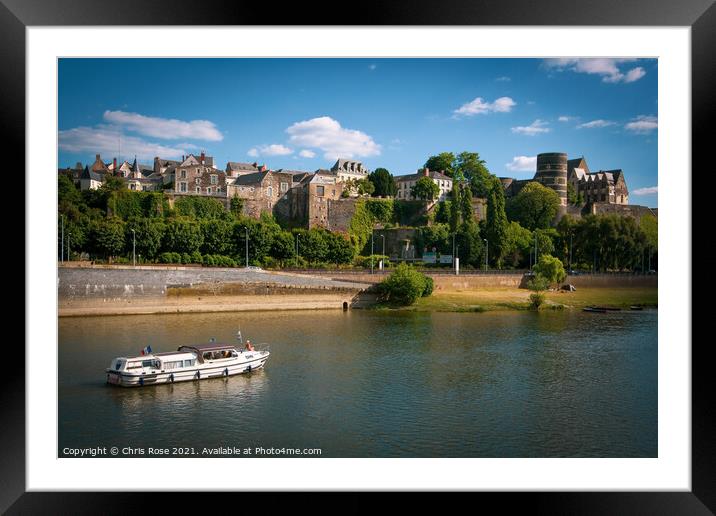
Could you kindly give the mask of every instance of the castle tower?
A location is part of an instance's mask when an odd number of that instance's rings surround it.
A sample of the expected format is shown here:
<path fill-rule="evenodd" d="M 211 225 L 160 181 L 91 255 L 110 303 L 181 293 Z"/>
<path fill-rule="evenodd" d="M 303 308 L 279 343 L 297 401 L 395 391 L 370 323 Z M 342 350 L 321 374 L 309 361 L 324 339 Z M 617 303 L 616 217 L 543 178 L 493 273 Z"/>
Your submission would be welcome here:
<path fill-rule="evenodd" d="M 566 213 L 567 207 L 567 174 L 568 166 L 566 153 L 542 153 L 537 155 L 537 168 L 534 180 L 540 183 L 544 186 L 553 189 L 559 196 L 560 200 L 560 204 L 556 218 L 557 221 Z"/>

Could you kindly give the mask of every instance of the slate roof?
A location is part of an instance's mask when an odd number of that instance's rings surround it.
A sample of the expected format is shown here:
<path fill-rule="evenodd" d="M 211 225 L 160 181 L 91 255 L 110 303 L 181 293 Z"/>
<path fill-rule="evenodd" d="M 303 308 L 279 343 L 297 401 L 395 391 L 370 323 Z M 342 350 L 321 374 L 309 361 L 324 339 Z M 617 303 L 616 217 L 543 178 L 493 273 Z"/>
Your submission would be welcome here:
<path fill-rule="evenodd" d="M 86 166 L 82 173 L 80 177 L 80 179 L 89 179 L 101 182 L 103 182 L 104 178 L 104 175 L 90 170 L 89 167 Z"/>
<path fill-rule="evenodd" d="M 417 173 L 408 175 L 396 176 L 395 180 L 399 182 L 416 180 L 425 175 L 423 174 L 422 170 Z M 429 177 L 433 179 L 440 180 L 453 180 L 448 176 L 447 176 L 441 172 L 435 171 L 429 171 Z"/>
<path fill-rule="evenodd" d="M 260 184 L 264 179 L 270 172 L 266 171 L 267 172 L 257 172 L 243 175 L 239 176 L 234 180 L 233 185 L 251 185 Z"/>
<path fill-rule="evenodd" d="M 232 171 L 237 170 L 258 171 L 258 168 L 256 163 L 231 162 L 230 162 L 227 163 L 227 168 Z"/>

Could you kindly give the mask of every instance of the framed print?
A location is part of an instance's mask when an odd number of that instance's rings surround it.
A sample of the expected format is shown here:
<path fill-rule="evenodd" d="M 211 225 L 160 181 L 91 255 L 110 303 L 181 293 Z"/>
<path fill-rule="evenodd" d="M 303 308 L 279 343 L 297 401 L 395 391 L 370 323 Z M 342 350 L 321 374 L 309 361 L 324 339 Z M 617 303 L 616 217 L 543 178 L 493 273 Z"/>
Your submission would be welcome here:
<path fill-rule="evenodd" d="M 348 25 L 260 6 L 154 2 L 150 5 L 4 1 L 0 8 L 4 110 L 14 162 L 25 165 L 26 333 L 24 358 L 10 368 L 4 406 L 3 509 L 12 513 L 47 512 L 60 505 L 69 512 L 103 512 L 126 503 L 139 508 L 153 491 L 417 491 L 478 492 L 508 506 L 528 505 L 546 512 L 629 512 L 706 514 L 715 509 L 712 426 L 706 415 L 712 400 L 703 345 L 692 345 L 691 164 L 707 162 L 704 139 L 713 111 L 715 9 L 711 2 L 693 0 L 677 8 L 637 2 L 474 5 L 470 2 L 365 4 Z"/>

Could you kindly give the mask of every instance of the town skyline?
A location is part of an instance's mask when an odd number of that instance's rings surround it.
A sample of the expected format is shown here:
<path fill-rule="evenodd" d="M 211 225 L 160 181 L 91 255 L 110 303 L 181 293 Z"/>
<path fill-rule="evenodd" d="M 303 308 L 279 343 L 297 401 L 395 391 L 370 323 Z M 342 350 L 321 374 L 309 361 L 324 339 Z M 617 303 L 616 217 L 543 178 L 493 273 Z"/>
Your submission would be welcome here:
<path fill-rule="evenodd" d="M 58 162 L 59 167 L 91 163 L 98 152 L 105 158 L 150 163 L 154 156 L 172 160 L 206 150 L 220 169 L 229 161 L 264 163 L 271 169 L 315 170 L 329 167 L 338 157 L 359 160 L 372 170 L 382 166 L 397 176 L 412 174 L 434 153 L 478 151 L 493 174 L 524 179 L 533 177 L 536 155 L 542 152 L 566 152 L 570 158 L 587 157 L 593 170 L 622 168 L 629 176 L 629 190 L 635 203 L 657 207 L 657 60 L 583 59 L 554 60 L 536 59 L 61 59 L 59 67 Z M 153 79 L 165 86 L 152 86 Z"/>

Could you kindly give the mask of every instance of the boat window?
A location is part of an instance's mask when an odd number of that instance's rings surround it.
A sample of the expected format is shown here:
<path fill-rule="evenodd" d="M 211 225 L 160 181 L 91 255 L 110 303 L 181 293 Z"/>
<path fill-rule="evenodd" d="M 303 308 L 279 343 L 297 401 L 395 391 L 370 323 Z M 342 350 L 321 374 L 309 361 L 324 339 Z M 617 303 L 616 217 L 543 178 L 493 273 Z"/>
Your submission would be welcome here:
<path fill-rule="evenodd" d="M 140 362 L 129 362 L 127 366 L 127 369 L 137 369 L 142 367 L 142 363 Z"/>
<path fill-rule="evenodd" d="M 203 358 L 206 360 L 212 359 L 212 353 L 210 352 L 206 352 L 203 354 Z"/>
<path fill-rule="evenodd" d="M 142 367 L 149 368 L 156 367 L 156 365 L 157 361 L 153 360 L 146 360 L 142 361 Z"/>
<path fill-rule="evenodd" d="M 164 362 L 164 369 L 171 369 L 178 368 L 183 366 L 183 361 L 179 360 L 179 361 Z"/>
<path fill-rule="evenodd" d="M 231 356 L 235 358 L 236 357 L 238 357 L 238 352 L 236 350 L 232 350 L 231 352 Z"/>
<path fill-rule="evenodd" d="M 188 367 L 196 365 L 195 364 L 195 359 L 188 359 L 183 361 L 184 365 L 184 367 Z"/>

